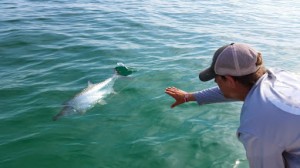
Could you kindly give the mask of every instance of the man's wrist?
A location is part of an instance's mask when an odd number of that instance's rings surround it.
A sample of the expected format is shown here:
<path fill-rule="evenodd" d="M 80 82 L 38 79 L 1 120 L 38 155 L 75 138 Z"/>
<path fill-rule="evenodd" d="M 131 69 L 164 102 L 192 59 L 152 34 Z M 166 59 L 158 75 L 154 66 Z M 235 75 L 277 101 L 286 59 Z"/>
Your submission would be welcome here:
<path fill-rule="evenodd" d="M 184 95 L 184 102 L 188 102 L 189 100 L 189 94 L 187 93 L 185 94 Z"/>
<path fill-rule="evenodd" d="M 196 98 L 195 98 L 193 93 L 185 93 L 184 96 L 184 102 L 196 101 Z"/>

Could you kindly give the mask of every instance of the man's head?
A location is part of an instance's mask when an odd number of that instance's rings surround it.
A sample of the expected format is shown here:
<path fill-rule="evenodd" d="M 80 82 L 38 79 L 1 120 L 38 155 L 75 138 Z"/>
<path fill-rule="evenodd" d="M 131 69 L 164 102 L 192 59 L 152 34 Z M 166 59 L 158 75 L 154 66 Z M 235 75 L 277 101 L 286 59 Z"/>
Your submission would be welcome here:
<path fill-rule="evenodd" d="M 263 65 L 261 54 L 246 44 L 236 43 L 231 43 L 233 44 L 226 45 L 218 49 L 214 54 L 211 66 L 200 73 L 199 77 L 201 81 L 208 81 L 215 78 L 215 81 L 219 86 L 225 97 L 232 98 L 244 99 L 247 93 L 256 82 L 266 71 Z"/>
<path fill-rule="evenodd" d="M 248 75 L 257 71 L 260 67 L 260 65 L 256 65 L 257 59 L 260 54 L 260 53 L 255 50 L 248 45 L 247 44 L 235 43 L 231 43 L 233 44 L 226 45 L 218 49 L 215 53 L 213 57 L 212 63 L 210 67 L 203 71 L 199 74 L 199 77 L 201 81 L 208 81 L 212 79 L 217 75 L 224 76 L 228 75 L 233 76 L 243 76 Z"/>

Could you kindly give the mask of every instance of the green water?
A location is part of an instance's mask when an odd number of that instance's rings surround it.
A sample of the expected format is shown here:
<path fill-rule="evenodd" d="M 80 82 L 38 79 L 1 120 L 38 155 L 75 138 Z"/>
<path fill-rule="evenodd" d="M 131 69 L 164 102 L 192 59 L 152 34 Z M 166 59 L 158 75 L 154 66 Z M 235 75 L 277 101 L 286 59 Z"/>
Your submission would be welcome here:
<path fill-rule="evenodd" d="M 239 125 L 239 114 L 242 103 L 217 104 L 198 107 L 196 103 L 185 104 L 174 109 L 169 109 L 174 100 L 163 93 L 166 87 L 175 86 L 187 91 L 194 91 L 214 86 L 213 82 L 201 83 L 198 78 L 199 71 L 209 65 L 213 52 L 220 46 L 233 42 L 249 43 L 262 52 L 267 66 L 278 67 L 293 71 L 298 71 L 299 58 L 300 14 L 300 4 L 297 0 L 280 1 L 213 1 L 102 1 L 93 0 L 63 1 L 18 0 L 14 1 L 2 0 L 0 4 L 0 121 L 0 168 L 18 167 L 27 168 L 37 167 L 108 168 L 192 168 L 196 167 L 207 168 L 247 168 L 248 164 L 243 147 L 237 140 L 235 133 Z M 113 75 L 113 69 L 119 61 L 138 70 L 129 77 L 118 79 L 114 85 L 115 93 L 105 97 L 106 104 L 98 104 L 82 115 L 72 115 L 53 122 L 52 117 L 60 111 L 63 103 L 87 87 L 88 80 L 94 83 L 103 81 Z"/>

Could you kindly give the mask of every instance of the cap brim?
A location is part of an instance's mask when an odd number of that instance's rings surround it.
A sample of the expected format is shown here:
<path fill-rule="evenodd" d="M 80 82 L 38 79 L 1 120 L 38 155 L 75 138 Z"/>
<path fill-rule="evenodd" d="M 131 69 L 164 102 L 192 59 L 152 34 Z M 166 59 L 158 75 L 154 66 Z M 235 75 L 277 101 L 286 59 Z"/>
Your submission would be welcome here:
<path fill-rule="evenodd" d="M 200 80 L 204 82 L 211 80 L 214 78 L 215 78 L 216 75 L 213 69 L 213 68 L 210 67 L 204 70 L 205 71 L 200 72 L 199 77 Z"/>

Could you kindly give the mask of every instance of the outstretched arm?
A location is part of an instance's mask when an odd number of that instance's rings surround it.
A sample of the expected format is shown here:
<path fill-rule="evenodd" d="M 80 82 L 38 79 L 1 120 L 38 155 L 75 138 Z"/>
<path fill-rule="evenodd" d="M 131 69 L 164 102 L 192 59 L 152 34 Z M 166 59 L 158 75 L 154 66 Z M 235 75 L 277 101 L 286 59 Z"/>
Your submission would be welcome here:
<path fill-rule="evenodd" d="M 206 104 L 219 103 L 226 102 L 239 101 L 234 99 L 225 98 L 219 87 L 213 87 L 211 88 L 206 89 L 196 92 L 194 92 L 193 95 L 200 106 L 201 105 Z"/>
<path fill-rule="evenodd" d="M 174 102 L 171 106 L 171 108 L 175 108 L 174 107 L 189 101 L 197 101 L 199 105 L 205 104 L 218 103 L 223 102 L 238 101 L 236 100 L 225 98 L 219 88 L 220 87 L 215 87 L 203 90 L 198 92 L 190 93 L 179 89 L 175 87 L 168 87 L 167 89 L 166 87 L 165 93 L 169 95 L 175 99 L 175 104 Z"/>

